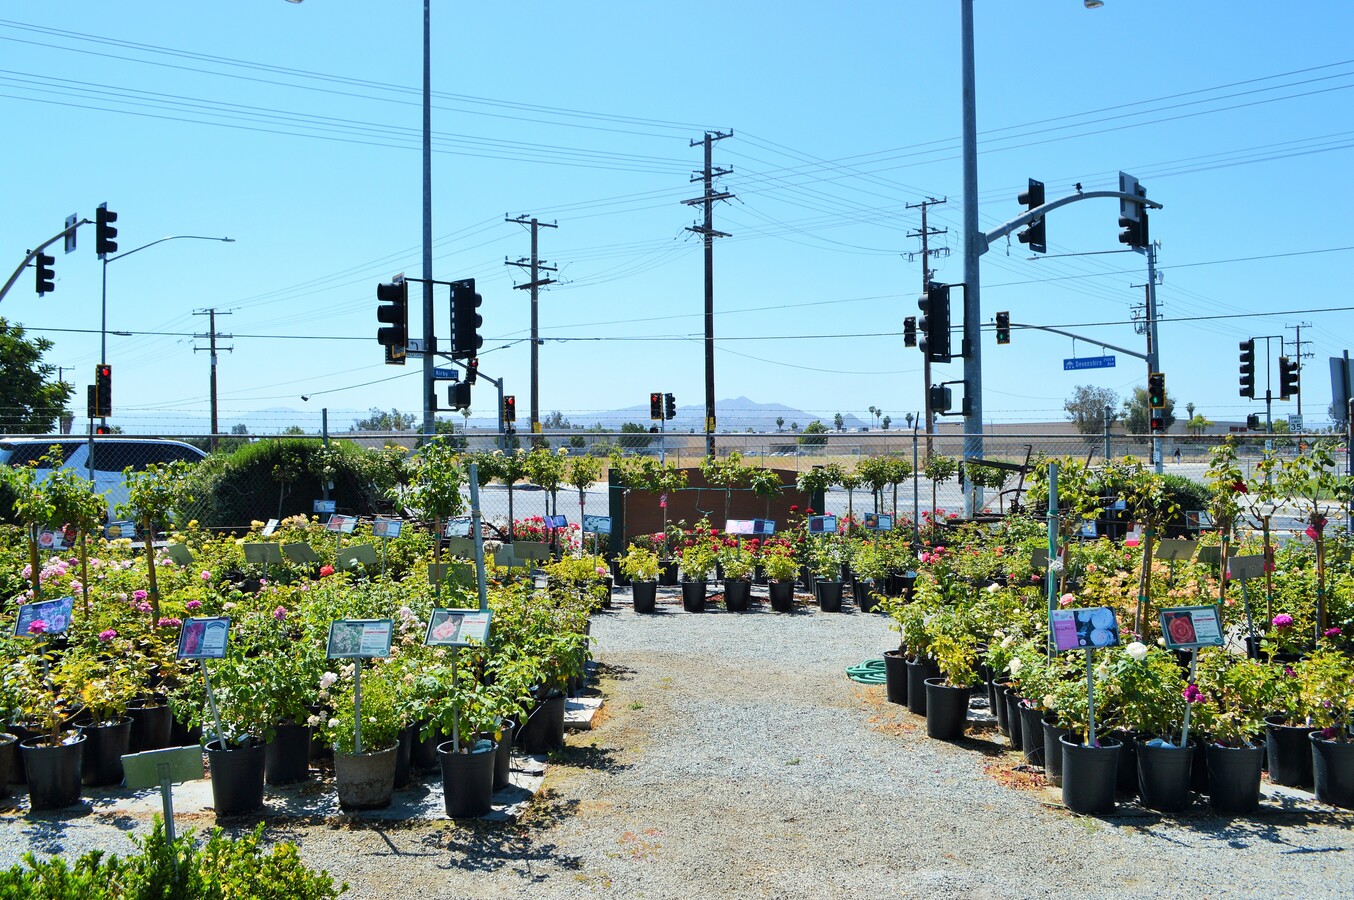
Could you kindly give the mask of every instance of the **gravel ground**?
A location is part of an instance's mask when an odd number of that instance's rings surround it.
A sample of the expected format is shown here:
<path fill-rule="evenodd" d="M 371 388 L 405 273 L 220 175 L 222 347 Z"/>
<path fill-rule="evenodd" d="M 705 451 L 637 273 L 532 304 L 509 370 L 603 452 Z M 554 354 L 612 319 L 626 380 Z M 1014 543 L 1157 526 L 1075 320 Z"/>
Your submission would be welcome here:
<path fill-rule="evenodd" d="M 1134 897 L 1354 897 L 1354 814 L 1270 803 L 1254 817 L 1230 819 L 1199 812 L 1169 820 L 1126 805 L 1114 817 L 1078 817 L 1049 804 L 1058 794 L 1030 786 L 993 731 L 981 730 L 955 745 L 929 740 L 922 720 L 883 700 L 883 686 L 860 686 L 846 679 L 842 670 L 897 643 L 882 617 L 851 613 L 684 613 L 673 597 L 653 616 L 637 616 L 627 607 L 598 615 L 592 628 L 606 703 L 593 731 L 573 735 L 548 772 L 541 794 L 518 824 L 269 822 L 271 836 L 298 841 L 306 860 L 351 883 L 350 897 L 676 897 L 833 898 L 876 896 L 962 898 L 1129 896 Z M 68 819 L 36 818 L 0 814 L 0 864 L 9 865 L 25 850 L 73 855 L 94 846 L 125 852 L 125 831 L 144 831 L 144 822 L 86 816 Z"/>

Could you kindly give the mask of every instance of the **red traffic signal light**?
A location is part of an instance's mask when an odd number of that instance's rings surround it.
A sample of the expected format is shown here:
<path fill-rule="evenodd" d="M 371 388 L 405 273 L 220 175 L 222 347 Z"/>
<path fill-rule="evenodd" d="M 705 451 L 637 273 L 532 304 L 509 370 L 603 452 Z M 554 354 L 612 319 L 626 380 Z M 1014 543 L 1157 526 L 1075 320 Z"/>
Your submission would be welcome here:
<path fill-rule="evenodd" d="M 97 426 L 96 425 L 94 433 L 97 435 L 111 435 L 113 432 L 111 426 L 103 425 L 101 424 Z"/>
<path fill-rule="evenodd" d="M 652 392 L 650 396 L 650 412 L 651 420 L 657 421 L 663 419 L 663 396 L 661 392 Z"/>
<path fill-rule="evenodd" d="M 1150 421 L 1150 429 L 1153 434 L 1165 432 L 1165 425 L 1164 416 L 1158 411 L 1153 411 Z"/>
<path fill-rule="evenodd" d="M 111 365 L 104 363 L 96 364 L 94 391 L 93 417 L 107 417 L 112 415 L 111 392 Z"/>
<path fill-rule="evenodd" d="M 510 424 L 515 423 L 516 419 L 515 395 L 507 395 L 504 399 L 503 418 L 505 423 Z"/>

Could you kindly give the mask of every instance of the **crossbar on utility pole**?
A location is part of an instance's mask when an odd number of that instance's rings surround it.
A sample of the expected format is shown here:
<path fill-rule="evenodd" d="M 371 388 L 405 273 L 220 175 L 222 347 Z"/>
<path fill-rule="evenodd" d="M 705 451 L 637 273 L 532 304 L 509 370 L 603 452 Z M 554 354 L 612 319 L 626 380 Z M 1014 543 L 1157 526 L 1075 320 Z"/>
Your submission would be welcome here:
<path fill-rule="evenodd" d="M 218 350 L 233 352 L 233 347 L 217 348 L 217 337 L 230 338 L 232 335 L 218 335 L 214 319 L 219 311 L 215 307 L 194 311 L 194 315 L 209 315 L 209 334 L 194 334 L 195 339 L 209 339 L 209 348 L 194 347 L 194 352 L 210 350 L 210 448 L 216 450 L 219 431 L 218 404 L 218 384 L 217 380 Z M 221 315 L 230 315 L 228 310 Z"/>
<path fill-rule="evenodd" d="M 505 259 L 505 265 L 530 269 L 531 277 L 529 283 L 513 286 L 517 289 L 530 290 L 530 430 L 533 435 L 540 431 L 539 402 L 539 359 L 538 291 L 540 287 L 554 283 L 555 279 L 539 277 L 540 271 L 557 272 L 558 268 L 545 265 L 545 261 L 538 259 L 538 231 L 540 227 L 558 228 L 557 224 L 539 222 L 537 218 L 523 215 L 516 218 L 505 218 L 506 222 L 530 226 L 531 233 L 531 254 L 529 259 L 522 258 L 514 262 Z"/>

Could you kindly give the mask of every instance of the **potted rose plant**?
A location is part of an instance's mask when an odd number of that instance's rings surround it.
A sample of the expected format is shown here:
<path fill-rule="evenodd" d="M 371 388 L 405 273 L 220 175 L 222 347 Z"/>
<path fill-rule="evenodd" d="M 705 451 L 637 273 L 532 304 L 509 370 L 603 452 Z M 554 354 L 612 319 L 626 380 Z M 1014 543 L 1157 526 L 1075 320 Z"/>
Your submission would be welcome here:
<path fill-rule="evenodd" d="M 1192 686 L 1185 700 L 1194 703 L 1202 731 L 1210 738 L 1206 748 L 1210 807 L 1222 812 L 1235 813 L 1250 812 L 1258 806 L 1264 748 L 1255 740 L 1262 733 L 1272 677 L 1265 664 L 1258 660 L 1235 657 L 1220 649 L 1199 650 L 1196 685 Z"/>
<path fill-rule="evenodd" d="M 326 686 L 334 703 L 323 729 L 326 738 L 334 747 L 335 780 L 340 806 L 345 809 L 377 809 L 389 806 L 393 791 L 399 735 L 404 726 L 392 677 L 394 668 L 379 660 L 362 672 L 360 740 L 354 697 L 355 666 L 364 664 L 360 659 L 342 665 L 338 671 L 322 674 L 319 686 Z"/>
<path fill-rule="evenodd" d="M 714 548 L 707 537 L 698 535 L 690 544 L 681 549 L 680 564 L 683 578 L 682 589 L 684 608 L 690 612 L 703 612 L 705 607 L 707 580 L 716 567 L 717 556 Z"/>
<path fill-rule="evenodd" d="M 1317 800 L 1346 808 L 1354 808 L 1354 722 L 1354 658 L 1330 643 L 1340 632 L 1340 628 L 1331 628 L 1316 650 L 1297 667 L 1300 703 L 1310 722 L 1319 729 L 1309 735 L 1312 749 L 1313 781 Z"/>
<path fill-rule="evenodd" d="M 978 679 L 977 640 L 971 632 L 964 613 L 959 608 L 946 608 L 931 615 L 922 625 L 938 668 L 939 676 L 925 679 L 927 732 L 930 737 L 941 740 L 955 740 L 962 736 L 966 726 L 970 694 Z"/>
<path fill-rule="evenodd" d="M 620 571 L 631 581 L 632 599 L 635 612 L 654 612 L 656 600 L 657 580 L 661 564 L 658 553 L 637 543 L 632 543 L 625 554 L 619 560 Z"/>
<path fill-rule="evenodd" d="M 792 549 L 786 543 L 769 541 L 763 544 L 762 564 L 768 579 L 769 600 L 773 610 L 780 612 L 789 612 L 793 610 L 795 579 L 799 566 Z"/>
<path fill-rule="evenodd" d="M 725 606 L 730 611 L 746 611 L 749 606 L 751 594 L 751 576 L 755 565 L 752 553 L 738 544 L 732 542 L 721 545 L 717 553 L 719 565 L 723 572 Z"/>

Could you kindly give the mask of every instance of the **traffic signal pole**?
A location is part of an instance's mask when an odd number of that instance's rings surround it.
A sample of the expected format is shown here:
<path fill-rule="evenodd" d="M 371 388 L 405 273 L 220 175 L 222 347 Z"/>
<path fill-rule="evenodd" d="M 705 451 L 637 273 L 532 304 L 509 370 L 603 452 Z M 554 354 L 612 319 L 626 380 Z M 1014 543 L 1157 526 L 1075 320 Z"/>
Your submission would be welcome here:
<path fill-rule="evenodd" d="M 1156 243 L 1150 241 L 1145 249 L 1147 260 L 1146 308 L 1148 349 L 1147 356 L 1148 374 L 1161 371 L 1160 364 L 1158 333 L 1158 319 L 1156 303 Z M 1159 431 L 1153 434 L 1153 454 L 1155 470 L 1158 475 L 1163 474 L 1164 464 L 1164 434 Z M 1164 408 L 1161 412 L 1164 419 Z"/>
<path fill-rule="evenodd" d="M 60 240 L 64 239 L 69 235 L 74 234 L 80 225 L 91 224 L 93 220 L 87 219 L 82 219 L 67 227 L 29 252 L 4 285 L 0 287 L 0 301 L 6 295 L 13 285 L 39 254 L 44 252 L 46 248 Z"/>

